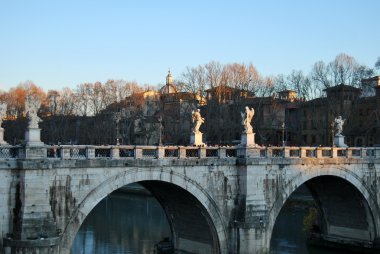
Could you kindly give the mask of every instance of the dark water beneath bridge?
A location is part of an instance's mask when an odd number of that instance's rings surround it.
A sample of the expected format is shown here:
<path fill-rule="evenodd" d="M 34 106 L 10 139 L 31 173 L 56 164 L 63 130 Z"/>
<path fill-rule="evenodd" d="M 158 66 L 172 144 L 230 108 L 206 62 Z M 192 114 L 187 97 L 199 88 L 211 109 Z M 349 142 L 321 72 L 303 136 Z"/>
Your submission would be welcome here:
<path fill-rule="evenodd" d="M 154 197 L 143 194 L 134 194 L 122 192 L 117 192 L 112 194 L 100 202 L 91 212 L 85 220 L 75 238 L 71 251 L 71 254 L 149 254 L 153 253 L 154 245 L 165 237 L 171 237 L 171 232 L 166 217 L 160 205 Z"/>
<path fill-rule="evenodd" d="M 117 192 L 112 194 L 97 205 L 85 220 L 75 238 L 71 251 L 74 254 L 152 254 L 154 250 L 154 245 L 165 237 L 171 237 L 171 232 L 166 217 L 160 205 L 155 198 L 148 195 L 134 194 L 127 192 Z M 306 246 L 306 239 L 307 235 L 304 230 L 303 219 L 309 211 L 304 205 L 297 205 L 298 195 L 292 205 L 281 210 L 280 218 L 278 218 L 272 238 L 272 254 L 285 254 L 289 253 L 300 254 L 329 254 L 348 253 L 341 251 L 335 251 Z M 300 197 L 306 200 L 309 197 Z"/>

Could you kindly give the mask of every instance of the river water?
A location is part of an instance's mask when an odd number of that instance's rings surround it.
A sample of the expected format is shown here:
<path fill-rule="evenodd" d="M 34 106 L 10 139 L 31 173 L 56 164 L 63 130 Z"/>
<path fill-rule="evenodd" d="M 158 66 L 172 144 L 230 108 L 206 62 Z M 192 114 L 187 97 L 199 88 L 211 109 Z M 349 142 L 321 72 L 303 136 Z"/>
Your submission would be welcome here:
<path fill-rule="evenodd" d="M 86 218 L 75 238 L 71 251 L 74 254 L 152 254 L 154 245 L 164 238 L 172 235 L 165 215 L 159 203 L 152 197 L 148 195 L 124 192 L 117 192 L 112 194 L 100 202 Z M 271 254 L 284 254 L 288 253 L 301 254 L 331 254 L 344 253 L 346 252 L 333 251 L 309 247 L 305 244 L 306 236 L 304 229 L 303 220 L 309 209 L 304 205 L 312 199 L 303 191 L 292 196 L 292 206 L 286 206 L 282 210 L 276 222 L 275 228 L 272 236 L 271 249 Z M 303 205 L 296 205 L 298 202 Z"/>
<path fill-rule="evenodd" d="M 71 251 L 72 254 L 152 254 L 154 245 L 165 237 L 171 237 L 171 232 L 166 217 L 159 203 L 153 197 L 140 194 L 128 194 L 121 192 L 112 194 L 100 202 L 86 218 L 75 238 Z"/>

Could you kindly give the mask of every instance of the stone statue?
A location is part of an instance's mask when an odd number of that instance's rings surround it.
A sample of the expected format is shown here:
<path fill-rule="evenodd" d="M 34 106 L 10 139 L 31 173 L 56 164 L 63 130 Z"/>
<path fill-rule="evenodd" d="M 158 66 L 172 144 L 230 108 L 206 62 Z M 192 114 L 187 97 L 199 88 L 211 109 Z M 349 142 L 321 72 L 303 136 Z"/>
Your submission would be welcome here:
<path fill-rule="evenodd" d="M 40 107 L 41 103 L 38 97 L 34 95 L 30 95 L 26 97 L 25 106 L 25 110 L 27 114 L 27 117 L 29 121 L 28 124 L 28 128 L 30 129 L 34 128 L 37 129 L 39 128 L 38 123 L 42 121 L 41 120 L 37 115 L 38 110 Z"/>
<path fill-rule="evenodd" d="M 341 116 L 337 116 L 339 117 L 335 118 L 334 122 L 335 126 L 335 134 L 336 136 L 341 135 L 341 134 L 343 130 L 343 124 L 345 123 L 345 119 L 344 118 L 343 120 Z"/>
<path fill-rule="evenodd" d="M 247 105 L 245 108 L 245 113 L 241 112 L 242 119 L 242 123 L 245 128 L 245 132 L 247 133 L 251 133 L 253 132 L 251 122 L 255 112 L 253 108 L 249 109 L 249 108 Z"/>
<path fill-rule="evenodd" d="M 6 114 L 7 106 L 7 104 L 3 102 L 1 103 L 0 104 L 0 129 L 1 127 L 3 118 Z"/>
<path fill-rule="evenodd" d="M 193 109 L 192 114 L 192 122 L 194 123 L 193 132 L 194 133 L 200 133 L 199 129 L 202 123 L 204 123 L 204 119 L 201 115 L 200 113 L 200 109 L 196 109 L 195 112 Z"/>

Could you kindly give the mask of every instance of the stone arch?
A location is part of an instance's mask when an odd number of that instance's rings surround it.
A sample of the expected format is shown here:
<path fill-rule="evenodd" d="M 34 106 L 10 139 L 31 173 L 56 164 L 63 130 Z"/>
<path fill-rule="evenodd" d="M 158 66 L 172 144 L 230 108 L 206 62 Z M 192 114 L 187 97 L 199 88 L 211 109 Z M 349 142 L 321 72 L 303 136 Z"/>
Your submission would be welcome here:
<path fill-rule="evenodd" d="M 69 253 L 71 246 L 76 235 L 85 218 L 99 202 L 112 192 L 124 186 L 132 183 L 157 181 L 163 183 L 168 183 L 184 190 L 197 200 L 208 214 L 211 220 L 212 225 L 218 241 L 218 252 L 223 253 L 227 253 L 229 248 L 227 239 L 228 235 L 228 232 L 226 228 L 227 224 L 224 220 L 220 211 L 215 202 L 205 189 L 204 189 L 195 181 L 182 174 L 177 173 L 169 170 L 162 169 L 134 168 L 132 169 L 128 169 L 115 175 L 109 177 L 93 188 L 81 201 L 76 209 L 73 213 L 63 232 L 60 246 L 63 253 Z"/>
<path fill-rule="evenodd" d="M 285 203 L 289 197 L 297 188 L 303 184 L 319 177 L 334 177 L 349 184 L 363 199 L 362 201 L 366 202 L 369 211 L 367 211 L 373 225 L 375 236 L 371 237 L 379 237 L 380 234 L 379 229 L 379 220 L 374 219 L 379 217 L 379 207 L 376 201 L 376 196 L 365 184 L 358 175 L 351 171 L 345 168 L 341 167 L 337 167 L 331 168 L 325 168 L 314 170 L 309 170 L 307 173 L 303 172 L 299 173 L 288 182 L 285 187 L 282 191 L 276 198 L 273 206 L 270 210 L 268 220 L 269 244 L 275 224 L 277 218 L 280 212 L 282 207 Z"/>

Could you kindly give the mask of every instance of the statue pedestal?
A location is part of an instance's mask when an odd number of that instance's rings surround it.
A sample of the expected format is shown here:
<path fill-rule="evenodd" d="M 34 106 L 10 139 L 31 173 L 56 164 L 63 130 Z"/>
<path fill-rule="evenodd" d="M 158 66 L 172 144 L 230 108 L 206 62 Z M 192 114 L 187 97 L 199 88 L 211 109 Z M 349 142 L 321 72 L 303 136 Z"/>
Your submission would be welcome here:
<path fill-rule="evenodd" d="M 3 138 L 4 136 L 4 129 L 0 127 L 0 145 L 7 145 L 7 141 L 6 143 Z"/>
<path fill-rule="evenodd" d="M 37 128 L 30 128 L 26 130 L 25 135 L 26 146 L 44 146 L 44 144 L 40 139 L 40 133 L 41 129 Z"/>
<path fill-rule="evenodd" d="M 190 145 L 196 145 L 194 146 L 204 145 L 203 140 L 202 142 L 203 137 L 203 133 L 200 132 L 194 133 L 195 132 L 191 133 L 190 140 Z"/>
<path fill-rule="evenodd" d="M 334 143 L 336 146 L 337 147 L 344 147 L 344 148 L 348 147 L 344 142 L 344 136 L 342 135 L 335 135 L 334 138 Z"/>
<path fill-rule="evenodd" d="M 44 147 L 44 143 L 40 141 L 40 130 L 42 129 L 36 128 L 28 128 L 25 133 L 25 146 L 20 149 L 19 150 L 19 158 L 24 159 L 35 159 L 46 158 L 47 154 L 47 148 Z"/>
<path fill-rule="evenodd" d="M 255 133 L 251 132 L 243 132 L 241 136 L 241 142 L 240 144 L 242 145 L 249 146 L 253 146 L 257 145 L 255 143 Z"/>

